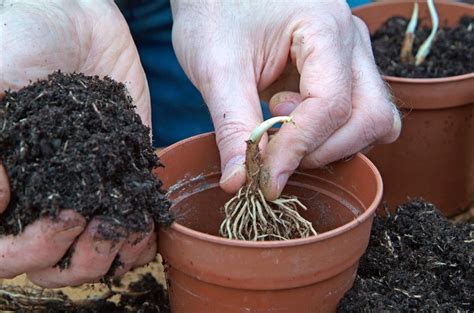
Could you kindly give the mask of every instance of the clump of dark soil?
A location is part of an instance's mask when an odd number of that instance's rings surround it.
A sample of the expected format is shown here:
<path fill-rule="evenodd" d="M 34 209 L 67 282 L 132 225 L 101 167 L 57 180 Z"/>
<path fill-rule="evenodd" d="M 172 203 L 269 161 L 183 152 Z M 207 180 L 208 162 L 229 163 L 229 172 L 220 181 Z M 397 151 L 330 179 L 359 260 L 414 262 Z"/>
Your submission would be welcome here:
<path fill-rule="evenodd" d="M 412 311 L 431 312 L 471 311 L 474 306 L 474 268 L 473 264 L 474 252 L 474 224 L 453 224 L 441 215 L 434 206 L 419 199 L 399 207 L 397 214 L 389 216 L 385 221 L 380 217 L 375 218 L 368 248 L 360 263 L 358 274 L 353 287 L 347 294 L 339 306 L 339 312 L 385 311 L 402 312 Z"/>
<path fill-rule="evenodd" d="M 55 291 L 35 289 L 27 290 L 23 288 L 14 286 L 0 288 L 0 310 L 20 312 L 60 312 L 83 313 L 101 313 L 105 312 L 124 313 L 170 313 L 170 309 L 167 291 L 163 287 L 150 273 L 141 276 L 139 280 L 131 283 L 125 291 L 115 291 L 111 289 L 102 297 L 95 299 L 86 299 L 74 302 L 61 292 Z M 112 300 L 114 296 L 118 296 L 117 300 Z"/>
<path fill-rule="evenodd" d="M 400 59 L 400 50 L 404 37 L 406 28 L 409 20 L 403 17 L 393 17 L 386 21 L 371 37 L 373 50 L 376 62 L 380 68 L 384 75 L 401 77 L 418 78 L 436 78 L 460 75 L 474 72 L 474 17 L 470 16 L 465 16 L 460 19 L 458 26 L 452 27 L 440 27 L 429 54 L 424 63 L 417 66 L 407 63 L 402 63 Z M 412 48 L 415 55 L 419 47 L 429 35 L 431 28 L 419 26 L 424 22 L 420 20 L 416 32 L 416 37 Z"/>
<path fill-rule="evenodd" d="M 12 194 L 8 208 L 0 217 L 0 235 L 20 233 L 27 225 L 44 216 L 54 218 L 61 209 L 72 209 L 82 214 L 87 220 L 98 217 L 129 232 L 149 231 L 152 219 L 159 225 L 168 225 L 173 221 L 169 211 L 170 202 L 166 199 L 160 180 L 152 174 L 152 170 L 161 165 L 151 145 L 149 134 L 150 130 L 142 124 L 124 84 L 116 82 L 109 78 L 90 77 L 82 74 L 65 74 L 56 71 L 46 79 L 35 82 L 16 92 L 8 91 L 0 103 L 0 157 L 9 175 Z M 105 239 L 112 239 L 121 232 L 99 230 Z"/>
<path fill-rule="evenodd" d="M 126 313 L 126 308 L 132 308 L 130 312 L 149 313 L 155 312 L 160 313 L 169 313 L 170 309 L 168 295 L 162 286 L 151 274 L 147 273 L 138 281 L 130 284 L 129 288 L 129 293 L 122 294 L 118 307 L 123 309 Z"/>

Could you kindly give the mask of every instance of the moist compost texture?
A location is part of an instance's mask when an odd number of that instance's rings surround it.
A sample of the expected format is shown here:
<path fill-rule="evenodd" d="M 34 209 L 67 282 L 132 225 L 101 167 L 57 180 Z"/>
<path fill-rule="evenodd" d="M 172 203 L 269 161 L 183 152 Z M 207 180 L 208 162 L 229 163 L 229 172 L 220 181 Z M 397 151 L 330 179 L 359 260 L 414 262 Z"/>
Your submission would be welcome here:
<path fill-rule="evenodd" d="M 470 311 L 474 306 L 474 269 L 473 265 L 474 249 L 474 224 L 453 224 L 441 215 L 434 206 L 417 199 L 410 203 L 400 206 L 396 215 L 389 216 L 386 220 L 376 216 L 367 252 L 361 260 L 356 281 L 339 306 L 339 312 L 385 311 L 396 312 L 418 311 L 425 312 L 439 312 Z"/>
<path fill-rule="evenodd" d="M 103 79 L 76 74 L 64 74 L 56 71 L 46 79 L 35 82 L 17 92 L 7 91 L 4 99 L 0 101 L 0 157 L 9 175 L 12 194 L 8 208 L 0 217 L 0 235 L 20 233 L 26 226 L 42 216 L 55 217 L 61 209 L 72 209 L 80 213 L 88 220 L 96 216 L 114 225 L 122 228 L 129 232 L 149 231 L 152 219 L 158 224 L 166 225 L 172 222 L 169 210 L 170 203 L 166 198 L 159 179 L 152 174 L 152 170 L 161 165 L 151 146 L 148 128 L 142 124 L 124 84 L 118 83 L 107 77 Z M 107 240 L 124 234 L 119 232 L 101 228 L 100 232 Z"/>
<path fill-rule="evenodd" d="M 465 16 L 460 19 L 458 26 L 452 27 L 440 27 L 437 34 L 429 54 L 424 63 L 418 66 L 400 61 L 400 51 L 408 22 L 408 19 L 401 17 L 392 17 L 381 26 L 371 37 L 373 50 L 376 62 L 380 68 L 384 75 L 401 77 L 416 78 L 436 78 L 460 75 L 474 72 L 474 17 L 470 16 Z M 424 21 L 420 21 L 416 31 L 416 36 L 413 47 L 413 55 L 417 52 L 419 47 L 428 36 L 431 30 L 430 28 L 419 26 Z M 442 25 L 442 19 L 439 24 Z"/>

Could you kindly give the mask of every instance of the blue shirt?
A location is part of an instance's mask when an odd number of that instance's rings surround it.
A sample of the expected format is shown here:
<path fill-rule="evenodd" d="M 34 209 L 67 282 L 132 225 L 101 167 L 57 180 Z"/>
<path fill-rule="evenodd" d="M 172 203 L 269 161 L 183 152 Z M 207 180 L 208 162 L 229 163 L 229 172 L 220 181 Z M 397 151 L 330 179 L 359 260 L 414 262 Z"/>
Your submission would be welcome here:
<path fill-rule="evenodd" d="M 169 0 L 116 0 L 128 23 L 139 52 L 140 57 L 149 83 L 152 105 L 153 140 L 154 147 L 166 146 L 185 138 L 201 133 L 213 130 L 213 126 L 207 108 L 198 91 L 188 79 L 182 70 L 174 53 L 171 40 L 172 18 Z M 352 6 L 368 3 L 368 0 L 351 0 L 347 2 Z M 262 105 L 265 119 L 270 116 L 266 105 Z"/>

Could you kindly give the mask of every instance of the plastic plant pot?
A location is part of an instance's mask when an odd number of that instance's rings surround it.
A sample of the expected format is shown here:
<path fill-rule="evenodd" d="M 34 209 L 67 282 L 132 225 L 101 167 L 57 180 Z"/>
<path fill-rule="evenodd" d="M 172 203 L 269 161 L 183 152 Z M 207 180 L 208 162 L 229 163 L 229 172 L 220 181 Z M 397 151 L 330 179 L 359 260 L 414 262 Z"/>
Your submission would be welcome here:
<path fill-rule="evenodd" d="M 226 239 L 218 236 L 218 229 L 224 217 L 221 209 L 226 201 L 232 197 L 221 190 L 218 183 L 221 174 L 219 155 L 213 132 L 190 138 L 175 144 L 162 151 L 159 156 L 165 167 L 157 170 L 173 203 L 172 210 L 177 218 L 171 227 L 161 229 L 159 236 L 159 250 L 165 265 L 172 312 L 199 313 L 275 312 L 284 313 L 326 312 L 335 311 L 338 303 L 352 285 L 355 278 L 359 260 L 367 247 L 374 214 L 382 196 L 382 180 L 376 168 L 365 156 L 358 154 L 350 160 L 335 163 L 324 169 L 297 170 L 287 184 L 284 194 L 295 195 L 308 207 L 308 211 L 299 213 L 312 222 L 319 234 L 311 237 L 284 241 L 246 241 Z"/>

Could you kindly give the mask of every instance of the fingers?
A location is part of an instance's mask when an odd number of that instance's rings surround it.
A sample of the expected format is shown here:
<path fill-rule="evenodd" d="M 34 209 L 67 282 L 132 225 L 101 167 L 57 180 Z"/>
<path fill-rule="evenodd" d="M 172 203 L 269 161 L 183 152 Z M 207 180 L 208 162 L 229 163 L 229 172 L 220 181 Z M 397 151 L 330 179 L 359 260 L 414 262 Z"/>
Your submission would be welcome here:
<path fill-rule="evenodd" d="M 339 25 L 336 20 L 334 26 L 330 21 L 326 24 L 324 29 L 299 29 L 294 32 L 291 50 L 291 55 L 301 75 L 300 87 L 301 103 L 293 110 L 292 115 L 296 126 L 285 124 L 268 145 L 264 161 L 270 179 L 264 183 L 263 188 L 266 197 L 271 200 L 279 196 L 289 177 L 298 166 L 305 155 L 313 151 L 322 144 L 338 129 L 347 122 L 351 115 L 352 108 L 351 97 L 351 91 L 352 69 L 351 64 L 352 38 L 342 38 L 343 34 L 337 30 L 346 25 Z"/>
<path fill-rule="evenodd" d="M 101 224 L 101 220 L 95 219 L 89 223 L 86 229 L 76 242 L 70 264 L 69 268 L 63 270 L 57 267 L 52 267 L 36 271 L 31 271 L 27 273 L 28 277 L 33 283 L 46 288 L 57 288 L 67 286 L 76 286 L 84 283 L 97 282 L 107 273 L 118 252 L 124 244 L 126 235 L 123 229 L 119 227 L 107 224 Z M 113 241 L 104 239 L 99 233 L 99 227 L 110 227 L 110 233 L 117 233 L 117 239 Z"/>
<path fill-rule="evenodd" d="M 119 276 L 123 275 L 131 269 L 148 263 L 152 261 L 156 257 L 157 249 L 156 234 L 152 228 L 149 233 L 137 233 L 131 234 L 123 245 L 118 254 L 119 259 L 121 264 L 119 268 L 116 269 L 114 275 Z"/>
<path fill-rule="evenodd" d="M 356 33 L 352 62 L 353 74 L 353 81 L 352 98 L 353 108 L 350 120 L 333 134 L 330 138 L 314 151 L 304 157 L 301 163 L 301 167 L 314 168 L 319 167 L 356 153 L 375 143 L 390 143 L 398 137 L 401 127 L 400 117 L 395 106 L 391 101 L 386 87 L 376 68 L 370 48 L 370 42 L 364 42 L 362 34 Z"/>
<path fill-rule="evenodd" d="M 244 165 L 245 157 L 246 143 L 253 128 L 262 122 L 262 113 L 255 80 L 251 75 L 240 68 L 234 67 L 231 62 L 216 67 L 217 71 L 212 71 L 209 84 L 202 85 L 200 89 L 209 108 L 216 132 L 216 137 L 221 159 L 222 176 L 220 181 L 220 185 L 226 192 L 235 193 L 244 183 L 246 179 L 246 174 Z"/>
<path fill-rule="evenodd" d="M 39 269 L 53 266 L 62 258 L 76 238 L 85 228 L 86 222 L 82 216 L 71 210 L 65 210 L 60 213 L 55 221 L 48 218 L 43 218 L 26 227 L 23 233 L 17 236 L 11 236 L 0 237 L 0 278 L 10 278 L 29 271 L 34 271 Z"/>
<path fill-rule="evenodd" d="M 321 166 L 364 150 L 374 143 L 391 143 L 400 135 L 401 123 L 398 111 L 390 99 L 389 93 L 376 68 L 370 46 L 370 36 L 364 23 L 359 18 L 354 18 L 354 23 L 357 31 L 354 43 L 352 62 L 352 112 L 350 120 L 336 131 L 319 147 L 305 156 L 301 162 L 301 167 L 313 168 Z M 299 94 L 291 92 L 281 92 L 273 97 L 269 104 L 272 115 L 290 115 L 301 102 L 302 98 Z"/>
<path fill-rule="evenodd" d="M 46 288 L 57 288 L 67 286 L 72 286 L 99 281 L 104 275 L 108 274 L 114 259 L 118 258 L 120 265 L 115 271 L 114 275 L 118 276 L 122 275 L 131 269 L 145 264 L 153 260 L 157 254 L 156 235 L 152 226 L 150 232 L 144 234 L 136 233 L 132 234 L 126 238 L 126 231 L 122 228 L 117 226 L 111 225 L 99 220 L 93 220 L 88 226 L 75 245 L 69 268 L 62 270 L 57 267 L 51 267 L 35 271 L 28 272 L 28 277 L 33 283 Z M 107 231 L 118 235 L 116 240 L 104 240 L 97 230 L 101 227 L 108 227 Z"/>
<path fill-rule="evenodd" d="M 155 260 L 158 252 L 158 248 L 157 237 L 156 232 L 148 243 L 147 246 L 145 250 L 135 262 L 135 263 L 132 268 L 134 268 L 142 266 L 147 264 Z"/>
<path fill-rule="evenodd" d="M 7 207 L 10 200 L 10 188 L 7 174 L 5 169 L 0 163 L 0 214 L 5 211 Z"/>

